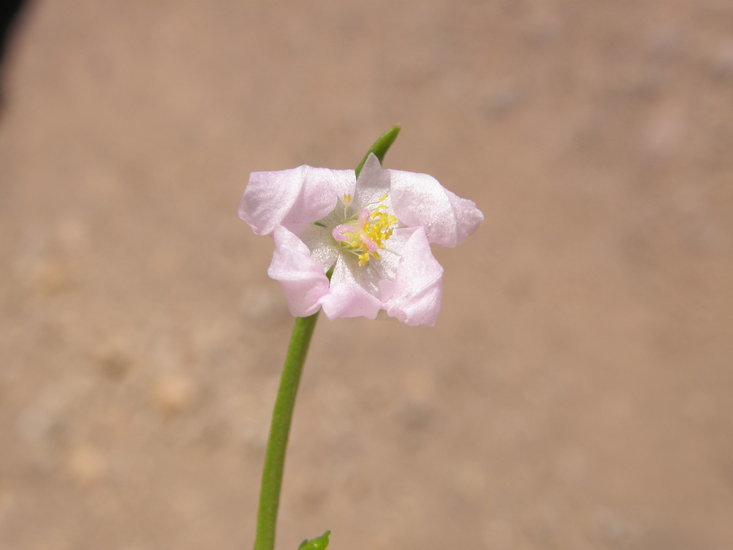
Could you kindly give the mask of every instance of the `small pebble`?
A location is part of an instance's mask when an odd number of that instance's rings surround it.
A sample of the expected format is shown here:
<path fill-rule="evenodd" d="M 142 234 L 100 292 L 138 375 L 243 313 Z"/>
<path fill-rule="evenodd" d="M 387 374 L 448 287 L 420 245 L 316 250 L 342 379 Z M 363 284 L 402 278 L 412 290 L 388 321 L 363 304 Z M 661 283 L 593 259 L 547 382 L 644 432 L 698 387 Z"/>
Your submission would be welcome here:
<path fill-rule="evenodd" d="M 80 445 L 72 450 L 68 458 L 67 465 L 68 472 L 74 480 L 80 483 L 85 484 L 93 483 L 103 477 L 106 471 L 106 462 L 102 454 L 96 449 L 88 445 Z"/>
<path fill-rule="evenodd" d="M 195 401 L 197 394 L 197 389 L 194 383 L 189 377 L 179 374 L 167 374 L 161 377 L 156 383 L 154 390 L 154 402 L 157 408 L 163 413 L 167 415 L 172 415 L 181 413 L 190 408 Z"/>
<path fill-rule="evenodd" d="M 132 365 L 132 361 L 130 357 L 119 349 L 113 348 L 109 348 L 100 352 L 96 360 L 96 364 L 102 374 L 113 379 L 119 379 L 129 372 Z"/>
<path fill-rule="evenodd" d="M 71 277 L 69 271 L 61 261 L 48 258 L 39 260 L 33 268 L 28 278 L 28 282 L 32 290 L 44 296 L 53 296 L 61 293 L 69 289 L 72 285 Z"/>

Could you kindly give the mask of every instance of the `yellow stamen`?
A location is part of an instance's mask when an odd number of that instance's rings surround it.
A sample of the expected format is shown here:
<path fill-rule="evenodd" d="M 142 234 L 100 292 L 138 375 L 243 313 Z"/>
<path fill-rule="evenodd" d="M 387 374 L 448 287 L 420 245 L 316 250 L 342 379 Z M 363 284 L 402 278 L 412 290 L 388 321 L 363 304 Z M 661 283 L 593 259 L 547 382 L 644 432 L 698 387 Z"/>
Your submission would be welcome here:
<path fill-rule="evenodd" d="M 352 218 L 355 223 L 349 227 L 353 230 L 340 233 L 348 240 L 338 242 L 342 247 L 356 255 L 358 259 L 358 266 L 365 266 L 372 258 L 379 259 L 379 249 L 385 249 L 386 242 L 392 235 L 399 222 L 398 218 L 388 213 L 387 205 L 381 204 L 389 196 L 385 193 L 379 200 L 379 205 L 369 213 L 367 218 L 360 227 L 359 222 Z M 344 204 L 351 200 L 350 195 L 344 195 Z"/>

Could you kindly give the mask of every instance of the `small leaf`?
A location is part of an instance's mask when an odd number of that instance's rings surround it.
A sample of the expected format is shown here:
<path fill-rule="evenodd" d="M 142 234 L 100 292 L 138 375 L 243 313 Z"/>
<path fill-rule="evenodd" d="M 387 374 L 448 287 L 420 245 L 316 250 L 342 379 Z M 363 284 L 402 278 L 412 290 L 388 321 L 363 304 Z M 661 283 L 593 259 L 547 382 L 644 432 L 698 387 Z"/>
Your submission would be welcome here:
<path fill-rule="evenodd" d="M 395 125 L 377 139 L 365 155 L 355 170 L 356 176 L 358 178 L 362 168 L 370 153 L 374 153 L 382 164 L 383 159 L 390 147 L 396 139 L 401 129 L 399 125 Z"/>
<path fill-rule="evenodd" d="M 298 550 L 324 550 L 328 547 L 330 531 L 326 531 L 322 536 L 308 540 L 304 540 L 300 545 Z"/>

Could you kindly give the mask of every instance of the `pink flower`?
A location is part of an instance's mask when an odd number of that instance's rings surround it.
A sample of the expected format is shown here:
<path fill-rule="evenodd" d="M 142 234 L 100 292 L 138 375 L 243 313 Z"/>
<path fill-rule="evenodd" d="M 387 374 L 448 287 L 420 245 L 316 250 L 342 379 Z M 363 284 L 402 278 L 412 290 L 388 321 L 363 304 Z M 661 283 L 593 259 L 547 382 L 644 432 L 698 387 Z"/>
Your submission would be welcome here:
<path fill-rule="evenodd" d="M 239 217 L 248 223 L 257 235 L 273 234 L 276 248 L 267 274 L 283 285 L 291 314 L 299 317 L 311 315 L 321 308 L 329 318 L 362 316 L 374 319 L 380 310 L 409 325 L 434 325 L 440 308 L 443 269 L 432 255 L 430 243 L 451 247 L 458 245 L 470 235 L 483 220 L 483 215 L 471 200 L 463 199 L 442 187 L 438 181 L 429 175 L 382 168 L 376 156 L 370 155 L 357 180 L 352 170 L 334 170 L 304 166 L 282 171 L 252 173 L 240 205 Z M 333 268 L 330 282 L 326 274 Z"/>

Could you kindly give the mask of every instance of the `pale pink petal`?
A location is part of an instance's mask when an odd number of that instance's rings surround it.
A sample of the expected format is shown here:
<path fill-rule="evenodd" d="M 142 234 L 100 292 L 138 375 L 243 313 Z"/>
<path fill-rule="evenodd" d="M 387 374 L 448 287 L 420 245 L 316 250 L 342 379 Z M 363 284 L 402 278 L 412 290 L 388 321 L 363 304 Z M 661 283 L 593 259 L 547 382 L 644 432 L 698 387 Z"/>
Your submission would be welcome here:
<path fill-rule="evenodd" d="M 383 195 L 389 192 L 390 186 L 390 175 L 388 170 L 382 168 L 377 157 L 372 153 L 368 157 L 363 166 L 356 184 L 354 203 L 355 208 L 359 209 L 363 209 L 370 205 L 375 205 Z"/>
<path fill-rule="evenodd" d="M 356 179 L 353 170 L 336 170 L 308 167 L 304 182 L 303 189 L 282 224 L 289 228 L 294 228 L 320 220 L 332 212 L 339 199 L 343 198 L 344 194 L 349 194 L 353 193 Z"/>
<path fill-rule="evenodd" d="M 364 268 L 371 268 L 370 277 L 379 284 L 383 279 L 392 280 L 396 277 L 397 270 L 402 260 L 402 251 L 407 242 L 414 233 L 417 228 L 396 228 L 386 244 L 386 248 L 380 251 L 380 257 L 378 261 L 370 261 Z M 376 291 L 374 293 L 381 296 L 380 292 Z"/>
<path fill-rule="evenodd" d="M 239 207 L 239 217 L 249 224 L 255 233 L 262 235 L 271 233 L 277 225 L 283 225 L 291 229 L 321 219 L 331 212 L 340 196 L 352 192 L 355 184 L 355 176 L 352 170 L 332 170 L 304 165 L 293 169 L 268 172 L 252 172 Z"/>
<path fill-rule="evenodd" d="M 395 170 L 389 170 L 391 178 L 391 197 L 393 209 L 401 224 L 409 227 L 424 226 L 429 241 L 443 246 L 453 247 L 461 243 L 473 232 L 484 219 L 483 215 L 473 201 L 461 198 L 446 189 L 431 175 Z"/>
<path fill-rule="evenodd" d="M 304 244 L 310 249 L 311 257 L 322 265 L 326 271 L 333 266 L 339 254 L 338 248 L 334 246 L 333 239 L 328 229 L 313 224 L 309 224 L 301 231 L 296 234 Z"/>
<path fill-rule="evenodd" d="M 271 263 L 268 269 L 268 275 L 281 283 L 287 300 L 290 313 L 296 317 L 303 317 L 311 315 L 319 309 L 321 298 L 329 292 L 329 282 L 325 274 L 325 268 L 321 263 L 312 257 L 309 249 L 297 236 L 282 226 L 274 228 L 273 236 L 275 244 L 275 249 Z"/>
<path fill-rule="evenodd" d="M 442 291 L 442 279 L 443 269 L 433 256 L 424 229 L 418 227 L 399 250 L 401 258 L 393 280 L 385 280 L 380 283 L 384 308 L 388 315 L 408 325 L 415 326 L 421 325 L 434 326 L 440 310 Z"/>
<path fill-rule="evenodd" d="M 457 246 L 466 240 L 479 226 L 484 220 L 484 215 L 476 206 L 475 202 L 471 200 L 459 197 L 449 190 L 445 189 L 444 190 L 451 204 L 452 210 L 457 220 L 456 227 L 455 241 L 451 244 L 443 244 L 437 241 L 431 241 L 444 246 Z"/>
<path fill-rule="evenodd" d="M 381 306 L 380 300 L 369 291 L 369 279 L 363 279 L 368 270 L 364 270 L 356 265 L 356 261 L 352 262 L 340 256 L 335 265 L 331 280 L 330 292 L 321 301 L 324 313 L 331 319 L 338 318 L 360 317 L 375 318 Z M 376 290 L 376 283 L 373 288 Z"/>

